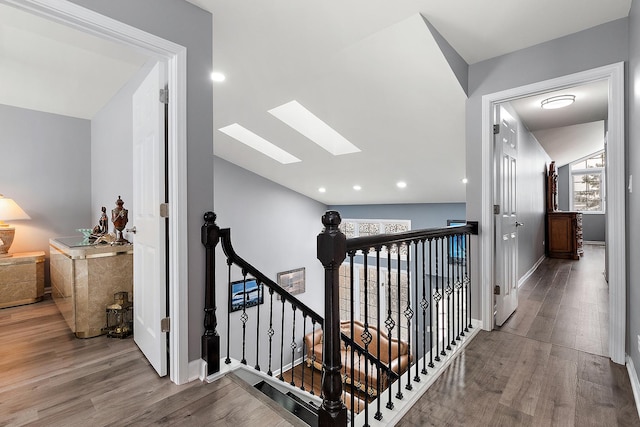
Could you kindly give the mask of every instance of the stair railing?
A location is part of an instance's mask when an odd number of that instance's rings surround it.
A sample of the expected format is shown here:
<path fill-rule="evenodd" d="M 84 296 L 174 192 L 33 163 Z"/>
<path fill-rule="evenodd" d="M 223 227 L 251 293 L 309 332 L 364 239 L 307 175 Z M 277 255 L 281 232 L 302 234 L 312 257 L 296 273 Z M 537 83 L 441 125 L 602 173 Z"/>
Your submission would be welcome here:
<path fill-rule="evenodd" d="M 234 358 L 248 366 L 251 358 L 255 369 L 264 372 L 260 362 L 267 362 L 266 374 L 312 394 L 316 383 L 314 367 L 315 357 L 304 344 L 304 336 L 322 330 L 322 352 L 321 405 L 318 412 L 318 426 L 347 426 L 347 403 L 350 409 L 351 425 L 355 425 L 356 416 L 364 417 L 363 425 L 368 426 L 370 401 L 374 406 L 376 419 L 382 419 L 383 392 L 388 395 L 385 407 L 391 411 L 396 400 L 403 398 L 402 375 L 408 371 L 408 378 L 415 374 L 412 380 L 405 381 L 404 390 L 412 390 L 411 382 L 419 382 L 429 367 L 433 367 L 471 328 L 470 255 L 470 235 L 477 234 L 477 222 L 458 226 L 347 239 L 339 229 L 341 219 L 338 212 L 328 211 L 321 217 L 324 228 L 317 238 L 317 255 L 325 270 L 325 297 L 324 318 L 239 256 L 232 247 L 230 229 L 221 229 L 215 224 L 216 214 L 207 211 L 202 229 L 202 242 L 206 249 L 205 331 L 202 337 L 202 358 L 207 364 L 207 376 L 220 370 L 221 351 L 216 312 L 215 249 L 220 242 L 227 259 L 227 281 L 230 285 L 235 274 L 242 285 L 253 279 L 267 290 L 258 291 L 268 312 L 261 316 L 261 303 L 252 311 L 245 301 L 241 306 L 242 315 L 233 314 L 233 320 L 241 320 L 232 330 L 231 306 L 227 313 L 227 345 L 225 363 L 231 363 L 231 333 L 241 336 L 241 348 L 234 349 Z M 356 269 L 364 270 L 359 297 L 355 296 L 354 275 Z M 349 311 L 341 315 L 340 298 L 350 299 Z M 341 289 L 340 276 L 346 265 L 348 278 Z M 381 345 L 383 341 L 390 344 L 383 353 Z M 246 337 L 254 333 L 255 341 Z M 397 391 L 393 396 L 392 385 Z"/>

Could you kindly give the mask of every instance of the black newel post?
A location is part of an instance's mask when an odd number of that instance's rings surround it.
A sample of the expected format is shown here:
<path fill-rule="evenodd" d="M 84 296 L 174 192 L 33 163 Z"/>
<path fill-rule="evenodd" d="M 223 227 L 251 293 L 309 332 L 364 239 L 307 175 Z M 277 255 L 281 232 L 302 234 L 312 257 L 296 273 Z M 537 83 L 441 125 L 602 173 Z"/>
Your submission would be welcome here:
<path fill-rule="evenodd" d="M 347 426 L 347 413 L 341 397 L 342 389 L 340 342 L 339 287 L 339 268 L 346 257 L 346 237 L 338 228 L 341 221 L 339 213 L 335 211 L 327 211 L 322 218 L 324 229 L 317 237 L 317 256 L 325 269 L 325 311 L 324 315 L 323 372 L 322 382 L 323 402 L 319 411 L 318 426 Z"/>
<path fill-rule="evenodd" d="M 205 222 L 201 229 L 201 240 L 206 249 L 205 298 L 205 312 L 204 323 L 205 331 L 202 337 L 202 358 L 207 364 L 207 376 L 220 371 L 220 338 L 216 330 L 217 325 L 216 310 L 215 285 L 215 250 L 220 238 L 220 228 L 215 224 L 216 216 L 214 212 L 207 212 L 204 216 Z"/>

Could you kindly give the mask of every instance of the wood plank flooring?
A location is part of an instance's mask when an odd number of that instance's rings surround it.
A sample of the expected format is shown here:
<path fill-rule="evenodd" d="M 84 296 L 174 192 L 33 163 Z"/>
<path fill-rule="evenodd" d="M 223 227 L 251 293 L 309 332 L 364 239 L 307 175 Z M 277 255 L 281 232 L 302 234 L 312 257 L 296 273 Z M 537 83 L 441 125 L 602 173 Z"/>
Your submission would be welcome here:
<path fill-rule="evenodd" d="M 50 298 L 40 303 L 0 310 L 0 426 L 135 426 L 158 425 L 203 426 L 207 425 L 226 426 L 297 426 L 306 425 L 231 373 L 211 384 L 195 381 L 179 387 L 166 378 L 160 378 L 142 355 L 132 339 L 109 339 L 103 336 L 89 339 L 75 339 Z"/>
<path fill-rule="evenodd" d="M 400 422 L 399 426 L 436 426 L 453 425 L 478 426 L 640 426 L 640 422 L 626 368 L 611 362 L 607 356 L 608 289 L 602 274 L 604 266 L 604 247 L 587 245 L 584 257 L 579 261 L 546 259 L 520 289 L 518 310 L 501 328 L 492 332 L 481 331 L 478 335 Z"/>
<path fill-rule="evenodd" d="M 600 248 L 589 248 L 581 261 L 546 260 L 521 289 L 518 310 L 499 331 L 480 333 L 400 422 L 400 426 L 438 426 L 453 425 L 476 426 L 531 426 L 552 425 L 581 426 L 640 426 L 626 368 L 610 362 L 606 355 L 607 294 L 600 267 L 591 263 L 591 257 L 598 262 Z M 165 378 L 159 378 L 131 340 L 108 339 L 104 337 L 81 340 L 72 335 L 51 299 L 28 306 L 0 309 L 0 426 L 121 426 L 125 425 L 236 426 L 277 426 L 302 425 L 301 421 L 287 413 L 231 373 L 210 385 L 196 381 L 178 387 Z M 319 372 L 315 371 L 314 386 L 318 387 Z M 311 386 L 306 378 L 305 387 Z"/>

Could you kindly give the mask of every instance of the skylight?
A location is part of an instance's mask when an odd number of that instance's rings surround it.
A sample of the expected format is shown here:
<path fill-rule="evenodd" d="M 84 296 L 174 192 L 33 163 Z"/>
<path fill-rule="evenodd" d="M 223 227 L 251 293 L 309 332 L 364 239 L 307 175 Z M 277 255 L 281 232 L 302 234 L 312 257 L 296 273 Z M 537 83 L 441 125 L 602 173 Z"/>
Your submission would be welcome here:
<path fill-rule="evenodd" d="M 218 129 L 222 132 L 242 143 L 279 162 L 285 164 L 300 162 L 301 160 L 254 133 L 238 124 L 235 123 L 228 126 Z"/>
<path fill-rule="evenodd" d="M 362 151 L 350 142 L 327 124 L 321 120 L 295 100 L 294 100 L 268 111 L 270 113 L 285 123 L 335 156 Z"/>

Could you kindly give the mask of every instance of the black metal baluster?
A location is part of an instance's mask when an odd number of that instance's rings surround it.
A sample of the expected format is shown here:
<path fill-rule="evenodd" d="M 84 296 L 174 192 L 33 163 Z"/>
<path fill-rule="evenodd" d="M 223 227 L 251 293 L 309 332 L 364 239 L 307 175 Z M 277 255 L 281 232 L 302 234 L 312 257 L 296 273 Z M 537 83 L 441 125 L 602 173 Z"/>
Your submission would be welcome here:
<path fill-rule="evenodd" d="M 436 285 L 435 292 L 433 295 L 433 299 L 435 302 L 435 329 L 436 355 L 434 359 L 436 361 L 440 361 L 440 354 L 439 345 L 440 339 L 439 310 L 439 303 L 442 297 L 439 290 L 439 256 L 438 245 L 440 242 L 440 238 L 437 238 L 435 244 L 436 251 L 435 252 L 435 281 Z"/>
<path fill-rule="evenodd" d="M 296 322 L 296 313 L 297 307 L 292 304 L 292 309 L 293 311 L 292 316 L 293 320 L 292 325 L 292 333 L 291 352 L 292 356 L 291 361 L 291 378 L 290 385 L 295 386 L 294 375 L 294 370 L 295 352 L 297 347 L 296 340 L 295 330 Z"/>
<path fill-rule="evenodd" d="M 395 323 L 392 317 L 392 280 L 391 257 L 391 247 L 387 245 L 387 273 L 388 277 L 387 282 L 387 317 L 385 321 L 385 325 L 387 330 L 390 343 L 393 337 L 392 334 L 395 324 Z M 386 405 L 386 409 L 393 409 L 394 405 L 392 401 L 392 385 L 389 376 L 388 387 L 388 401 Z M 390 344 L 388 347 L 388 360 L 391 360 L 392 352 Z"/>
<path fill-rule="evenodd" d="M 260 372 L 259 357 L 259 351 L 260 329 L 260 300 L 264 298 L 263 291 L 263 284 L 257 281 L 258 289 L 258 301 L 256 317 L 256 364 L 254 368 Z"/>
<path fill-rule="evenodd" d="M 448 256 L 447 265 L 447 285 L 446 290 L 447 300 L 446 304 L 447 308 L 447 350 L 451 350 L 451 344 L 455 345 L 455 340 L 453 340 L 452 327 L 452 304 L 451 306 L 453 289 L 451 283 L 452 261 L 451 256 Z M 448 250 L 451 250 L 453 243 L 451 240 L 451 236 L 447 237 L 448 245 Z"/>
<path fill-rule="evenodd" d="M 402 311 L 401 292 L 401 248 L 400 244 L 396 245 L 397 253 L 397 308 L 398 340 L 401 341 L 401 315 Z M 396 399 L 402 399 L 403 397 L 402 389 L 401 384 L 402 380 L 400 374 L 398 377 L 398 390 L 396 394 Z"/>
<path fill-rule="evenodd" d="M 422 341 L 423 367 L 421 372 L 424 376 L 428 373 L 426 367 L 426 331 L 427 327 L 426 316 L 426 312 L 429 307 L 429 303 L 426 299 L 426 256 L 426 247 L 425 245 L 426 241 L 422 239 L 422 298 L 420 304 L 422 311 L 423 328 L 422 329 Z"/>
<path fill-rule="evenodd" d="M 415 371 L 414 382 L 420 382 L 421 380 L 419 374 L 419 345 L 418 347 L 419 339 L 419 323 L 417 315 L 416 320 L 414 325 L 415 335 L 414 349 Z M 414 277 L 415 287 L 414 285 L 415 293 L 414 292 L 416 304 L 419 299 L 419 279 L 418 281 L 419 273 L 418 265 L 419 241 L 415 239 L 414 244 L 415 255 L 414 260 L 414 269 L 415 273 Z M 410 371 L 410 365 L 409 367 L 409 373 Z"/>
<path fill-rule="evenodd" d="M 284 295 L 281 295 L 282 306 L 281 321 L 281 328 L 280 332 L 281 336 L 280 355 L 280 373 L 279 378 L 282 382 L 285 380 L 283 375 L 284 367 L 284 332 L 285 310 L 285 299 Z"/>
<path fill-rule="evenodd" d="M 231 323 L 230 316 L 230 310 L 227 310 L 227 353 L 225 361 L 225 364 L 231 364 L 230 353 L 230 327 Z M 228 269 L 228 274 L 227 285 L 228 293 L 231 293 L 231 270 L 232 262 L 228 257 L 227 261 Z M 229 294 L 228 299 L 232 298 Z"/>
<path fill-rule="evenodd" d="M 467 274 L 465 278 L 466 286 L 467 287 L 468 303 L 467 309 L 468 315 L 468 328 L 471 329 L 473 328 L 471 318 L 471 314 L 472 300 L 471 289 L 470 285 L 471 281 L 469 276 L 471 272 L 471 245 L 470 236 L 471 235 L 467 234 L 467 243 L 466 248 L 467 254 L 466 252 L 467 268 Z"/>
<path fill-rule="evenodd" d="M 380 256 L 381 246 L 375 246 L 376 260 L 376 285 L 377 305 L 376 318 L 377 332 L 378 336 L 376 353 L 379 359 L 381 359 L 381 342 L 380 338 L 381 326 L 381 314 L 380 310 L 381 302 L 381 289 L 380 266 Z M 376 390 L 376 396 L 380 396 L 382 373 L 381 369 L 378 365 L 376 368 L 377 375 Z M 378 421 L 382 419 L 381 404 L 381 398 L 377 399 L 377 410 L 374 418 Z"/>
<path fill-rule="evenodd" d="M 447 290 L 448 292 L 447 296 L 449 308 L 448 319 L 448 323 L 450 326 L 450 330 L 448 326 L 450 345 L 447 349 L 451 350 L 451 346 L 456 346 L 455 336 L 455 327 L 454 306 L 455 300 L 454 289 L 455 285 L 454 280 L 454 271 L 455 261 L 453 256 L 449 257 L 448 276 L 448 285 Z M 449 239 L 450 246 L 449 247 L 451 252 L 453 252 L 453 240 L 454 236 L 450 236 Z"/>
<path fill-rule="evenodd" d="M 311 357 L 311 364 L 310 368 L 311 374 L 311 387 L 310 394 L 314 395 L 315 394 L 314 389 L 314 381 L 315 377 L 314 372 L 316 358 L 315 351 L 311 351 L 312 356 Z M 315 349 L 315 344 L 316 346 L 315 339 L 316 323 L 315 319 L 312 319 L 312 348 Z"/>
<path fill-rule="evenodd" d="M 457 294 L 457 309 L 456 313 L 457 321 L 457 333 L 456 340 L 460 341 L 462 336 L 464 336 L 462 329 L 462 306 L 461 301 L 462 283 L 460 275 L 462 266 L 462 255 L 460 252 L 462 248 L 462 235 L 458 235 L 455 237 L 457 242 L 456 265 L 456 277 L 455 286 Z"/>
<path fill-rule="evenodd" d="M 440 355 L 446 356 L 445 347 L 448 342 L 446 334 L 446 324 L 445 317 L 447 310 L 447 303 L 444 297 L 446 294 L 445 281 L 445 277 L 447 273 L 448 268 L 446 268 L 448 260 L 447 259 L 447 255 L 445 251 L 445 245 L 446 237 L 443 237 L 441 241 L 441 250 L 442 258 L 441 256 L 442 268 L 442 291 L 443 295 L 442 306 L 442 314 L 441 318 L 442 324 L 442 349 Z"/>
<path fill-rule="evenodd" d="M 428 238 L 429 246 L 429 345 L 430 361 L 428 366 L 432 368 L 435 366 L 433 362 L 433 337 L 434 331 L 432 315 L 433 307 L 433 281 L 432 260 L 433 252 L 432 254 L 433 238 Z M 436 258 L 437 256 L 437 241 L 436 243 Z M 436 261 L 436 270 L 437 268 L 437 259 Z"/>
<path fill-rule="evenodd" d="M 411 273 L 410 275 L 411 265 L 410 258 L 411 242 L 406 242 L 405 245 L 407 252 L 406 269 L 407 267 L 407 303 L 406 307 L 404 311 L 404 315 L 407 320 L 407 354 L 411 354 L 411 329 L 412 323 L 411 321 L 414 313 L 411 307 Z M 410 371 L 411 365 L 409 361 L 408 372 L 408 380 L 405 386 L 405 390 L 412 390 L 412 385 L 410 379 Z"/>
<path fill-rule="evenodd" d="M 275 333 L 273 326 L 273 298 L 274 290 L 271 288 L 269 288 L 270 299 L 269 316 L 269 328 L 267 333 L 269 338 L 269 349 L 268 370 L 267 374 L 272 377 L 272 347 L 273 337 Z"/>
<path fill-rule="evenodd" d="M 372 336 L 369 330 L 369 316 L 368 312 L 369 304 L 369 286 L 368 255 L 368 251 L 362 251 L 363 258 L 364 280 L 364 329 L 361 335 L 362 342 L 363 342 L 366 355 L 370 355 L 369 346 L 372 340 Z M 365 384 L 364 383 L 365 394 L 369 394 L 369 372 L 365 367 L 364 374 L 364 378 Z M 369 359 L 365 359 L 365 366 L 368 360 Z M 368 425 L 368 421 L 365 421 L 365 425 Z M 364 418 L 368 419 L 368 416 Z M 368 415 L 368 407 L 367 410 Z"/>
<path fill-rule="evenodd" d="M 302 345 L 303 345 L 302 352 L 303 355 L 301 364 L 302 366 L 302 383 L 300 389 L 304 391 L 305 389 L 304 385 L 305 377 L 305 368 L 304 357 L 305 351 L 308 349 L 305 349 L 305 342 L 303 338 Z M 302 337 L 306 337 L 306 328 L 307 314 L 304 312 L 302 312 L 303 320 L 303 332 Z"/>
<path fill-rule="evenodd" d="M 246 351 L 246 324 L 248 319 L 248 315 L 246 313 L 246 304 L 247 300 L 246 293 L 246 279 L 247 273 L 243 268 L 242 272 L 243 278 L 243 308 L 241 317 L 242 327 L 242 358 L 241 363 L 246 365 L 247 364 L 245 355 Z"/>

